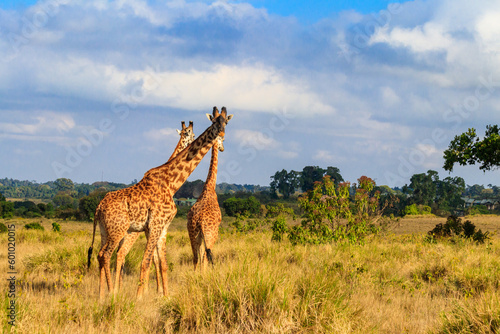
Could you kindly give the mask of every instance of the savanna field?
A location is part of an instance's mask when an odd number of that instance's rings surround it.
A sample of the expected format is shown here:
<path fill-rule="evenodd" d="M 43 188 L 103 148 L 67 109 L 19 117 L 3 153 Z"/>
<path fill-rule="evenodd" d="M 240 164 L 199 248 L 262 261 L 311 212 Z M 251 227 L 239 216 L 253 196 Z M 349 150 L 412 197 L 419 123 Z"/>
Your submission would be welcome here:
<path fill-rule="evenodd" d="M 481 245 L 461 237 L 445 240 L 429 240 L 426 233 L 439 223 L 444 223 L 446 219 L 435 217 L 404 218 L 390 224 L 386 231 L 370 236 L 362 244 L 336 243 L 322 245 L 292 246 L 286 237 L 282 242 L 271 242 L 272 233 L 267 227 L 246 233 L 231 232 L 227 220 L 223 223 L 219 239 L 213 250 L 215 265 L 203 273 L 193 271 L 191 250 L 184 219 L 176 218 L 170 227 L 167 246 L 169 297 L 165 298 L 157 293 L 154 269 L 150 272 L 149 290 L 141 301 L 135 298 L 140 266 L 146 239 L 142 236 L 127 257 L 121 293 L 114 299 L 109 296 L 103 304 L 99 303 L 98 265 L 94 251 L 91 268 L 87 272 L 87 251 L 92 238 L 92 223 L 57 221 L 61 228 L 60 232 L 53 231 L 51 219 L 18 219 L 2 220 L 5 225 L 15 224 L 16 315 L 15 326 L 8 325 L 6 310 L 9 306 L 8 281 L 2 279 L 3 332 L 34 333 L 340 333 L 500 333 L 500 216 L 467 216 L 480 230 L 490 232 L 491 238 Z M 8 274 L 8 233 L 1 233 L 1 271 Z M 45 230 L 25 230 L 24 224 L 40 221 Z M 100 240 L 98 231 L 94 248 L 99 249 Z"/>

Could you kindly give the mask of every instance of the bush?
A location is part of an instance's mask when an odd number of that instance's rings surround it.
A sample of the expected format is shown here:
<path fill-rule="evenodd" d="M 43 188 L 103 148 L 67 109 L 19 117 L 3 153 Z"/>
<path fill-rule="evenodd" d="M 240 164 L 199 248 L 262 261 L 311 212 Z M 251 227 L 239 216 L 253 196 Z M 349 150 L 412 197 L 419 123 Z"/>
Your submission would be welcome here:
<path fill-rule="evenodd" d="M 487 214 L 491 213 L 485 205 L 475 205 L 477 206 L 472 206 L 467 209 L 466 214 L 469 215 Z"/>
<path fill-rule="evenodd" d="M 52 224 L 52 228 L 54 232 L 59 232 L 61 231 L 61 227 L 60 224 L 56 223 L 58 222 L 53 222 Z"/>
<path fill-rule="evenodd" d="M 381 212 L 379 208 L 380 192 L 374 190 L 375 181 L 365 176 L 359 177 L 353 200 L 351 202 L 350 183 L 344 182 L 336 186 L 329 176 L 325 176 L 322 182 L 316 182 L 314 188 L 299 198 L 300 207 L 305 211 L 304 218 L 300 225 L 292 228 L 289 233 L 289 238 L 292 244 L 320 244 L 343 240 L 354 243 L 362 241 L 365 236 L 378 230 L 374 224 L 381 216 Z"/>
<path fill-rule="evenodd" d="M 100 201 L 103 199 L 107 192 L 105 191 L 95 191 L 90 194 L 80 199 L 79 204 L 79 216 L 83 220 L 93 221 L 95 212 Z"/>
<path fill-rule="evenodd" d="M 44 231 L 44 227 L 39 223 L 28 223 L 30 224 L 25 224 L 24 228 L 30 230 L 40 230 Z"/>
<path fill-rule="evenodd" d="M 429 242 L 435 238 L 448 238 L 456 236 L 463 238 L 470 239 L 478 243 L 483 243 L 490 238 L 489 236 L 489 232 L 483 232 L 479 229 L 477 231 L 474 224 L 468 220 L 464 223 L 462 223 L 460 218 L 451 214 L 443 225 L 442 223 L 436 225 L 434 229 L 428 232 L 429 237 L 428 238 Z"/>
<path fill-rule="evenodd" d="M 288 225 L 287 227 L 286 218 L 282 215 L 277 217 L 277 219 L 273 222 L 272 227 L 273 234 L 271 240 L 274 241 L 281 242 L 284 236 L 289 230 Z"/>
<path fill-rule="evenodd" d="M 253 196 L 249 196 L 251 197 L 245 199 L 241 198 L 229 198 L 223 202 L 223 207 L 227 215 L 235 218 L 237 214 L 252 217 L 256 217 L 260 215 L 261 211 L 261 203 Z"/>
<path fill-rule="evenodd" d="M 403 211 L 403 215 L 427 215 L 431 214 L 431 208 L 430 206 L 422 205 L 412 204 L 407 206 L 406 206 Z"/>
<path fill-rule="evenodd" d="M 8 229 L 4 223 L 0 223 L 0 233 L 7 233 L 8 231 Z"/>

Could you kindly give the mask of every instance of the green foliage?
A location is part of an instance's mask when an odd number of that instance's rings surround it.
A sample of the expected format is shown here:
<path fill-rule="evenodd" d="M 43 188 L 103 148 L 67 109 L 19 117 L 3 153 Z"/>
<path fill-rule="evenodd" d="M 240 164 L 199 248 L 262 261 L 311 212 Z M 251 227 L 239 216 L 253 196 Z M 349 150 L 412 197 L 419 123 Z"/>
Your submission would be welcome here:
<path fill-rule="evenodd" d="M 472 216 L 474 215 L 489 214 L 490 212 L 486 206 L 484 205 L 475 205 L 470 207 L 469 207 L 466 212 L 467 215 L 471 215 Z"/>
<path fill-rule="evenodd" d="M 24 227 L 25 229 L 32 230 L 39 230 L 44 231 L 44 227 L 39 223 L 35 222 L 33 223 L 25 224 Z"/>
<path fill-rule="evenodd" d="M 329 166 L 326 170 L 318 166 L 305 166 L 301 172 L 299 172 L 292 170 L 289 172 L 284 169 L 275 173 L 275 175 L 271 176 L 272 181 L 270 184 L 272 194 L 277 198 L 277 190 L 281 193 L 285 199 L 291 196 L 299 186 L 305 192 L 313 189 L 315 182 L 320 182 L 324 176 L 329 175 L 337 186 L 339 183 L 344 181 L 338 168 Z"/>
<path fill-rule="evenodd" d="M 61 231 L 61 227 L 60 224 L 56 223 L 58 222 L 53 222 L 52 224 L 52 228 L 54 232 L 59 232 Z"/>
<path fill-rule="evenodd" d="M 75 186 L 72 180 L 65 178 L 60 178 L 55 181 L 54 181 L 57 191 L 62 192 L 70 192 L 74 190 Z"/>
<path fill-rule="evenodd" d="M 80 218 L 83 220 L 93 221 L 95 212 L 100 201 L 103 199 L 107 192 L 105 191 L 95 191 L 91 193 L 91 194 L 80 199 L 79 204 L 79 208 Z"/>
<path fill-rule="evenodd" d="M 299 199 L 300 205 L 305 213 L 301 225 L 293 227 L 289 233 L 289 238 L 292 244 L 321 244 L 333 241 L 346 240 L 353 243 L 361 241 L 365 236 L 376 231 L 373 222 L 381 217 L 378 210 L 380 195 L 379 191 L 373 191 L 375 184 L 373 180 L 365 176 L 359 178 L 354 197 L 353 203 L 351 203 L 349 183 L 340 183 L 337 188 L 329 176 L 325 176 L 322 182 L 315 183 L 314 188 Z"/>
<path fill-rule="evenodd" d="M 471 128 L 466 132 L 456 136 L 450 143 L 449 147 L 444 152 L 444 158 L 445 162 L 443 168 L 448 171 L 452 171 L 455 163 L 459 163 L 461 165 L 472 165 L 477 163 L 481 163 L 480 170 L 490 170 L 500 166 L 500 130 L 498 125 L 487 125 L 484 138 L 481 140 L 477 136 L 475 128 Z"/>
<path fill-rule="evenodd" d="M 225 211 L 228 216 L 235 217 L 238 215 L 244 215 L 250 217 L 255 217 L 261 214 L 261 203 L 253 196 L 249 196 L 251 197 L 245 199 L 239 198 L 229 198 L 223 202 L 223 207 Z"/>
<path fill-rule="evenodd" d="M 37 217 L 41 217 L 42 213 L 39 207 L 34 202 L 30 201 L 17 201 L 13 203 L 14 205 L 14 214 L 15 216 L 31 218 Z"/>
<path fill-rule="evenodd" d="M 274 241 L 280 242 L 282 241 L 285 234 L 289 232 L 289 230 L 288 226 L 286 222 L 286 218 L 282 215 L 277 217 L 275 221 L 272 223 L 272 227 L 271 228 L 273 233 L 272 236 L 271 240 Z"/>
<path fill-rule="evenodd" d="M 76 199 L 69 194 L 65 192 L 59 192 L 53 199 L 52 201 L 54 205 L 58 208 L 76 208 L 76 203 L 77 203 Z"/>
<path fill-rule="evenodd" d="M 2 218 L 12 218 L 14 214 L 15 209 L 14 208 L 14 203 L 7 201 L 1 201 L 0 204 L 0 214 Z"/>
<path fill-rule="evenodd" d="M 478 243 L 483 243 L 490 238 L 489 236 L 489 232 L 482 232 L 480 229 L 476 231 L 476 226 L 468 220 L 464 223 L 462 223 L 460 218 L 451 214 L 443 225 L 442 223 L 436 225 L 434 229 L 428 232 L 427 240 L 432 241 L 436 239 L 445 238 L 457 237 L 469 239 L 474 241 Z"/>
<path fill-rule="evenodd" d="M 299 173 L 293 170 L 288 172 L 284 169 L 281 171 L 276 172 L 274 176 L 271 176 L 272 181 L 270 184 L 271 189 L 271 193 L 276 195 L 277 190 L 282 194 L 285 199 L 290 197 L 295 191 L 295 190 L 299 185 L 300 180 L 299 179 Z"/>
<path fill-rule="evenodd" d="M 432 204 L 436 196 L 437 187 L 437 183 L 439 179 L 437 171 L 429 170 L 427 174 L 423 173 L 413 175 L 410 180 L 411 182 L 409 187 L 413 190 L 412 193 L 412 201 L 417 204 L 426 205 Z"/>
<path fill-rule="evenodd" d="M 266 205 L 266 217 L 270 218 L 274 218 L 279 216 L 282 215 L 288 215 L 295 219 L 296 217 L 294 210 L 290 207 L 286 207 L 283 203 L 274 203 L 276 204 L 272 204 Z"/>
<path fill-rule="evenodd" d="M 424 205 L 411 204 L 411 205 L 406 206 L 402 213 L 405 215 L 426 215 L 431 214 L 431 207 Z"/>
<path fill-rule="evenodd" d="M 4 223 L 0 223 L 0 233 L 6 233 L 8 232 L 8 228 L 7 227 Z"/>

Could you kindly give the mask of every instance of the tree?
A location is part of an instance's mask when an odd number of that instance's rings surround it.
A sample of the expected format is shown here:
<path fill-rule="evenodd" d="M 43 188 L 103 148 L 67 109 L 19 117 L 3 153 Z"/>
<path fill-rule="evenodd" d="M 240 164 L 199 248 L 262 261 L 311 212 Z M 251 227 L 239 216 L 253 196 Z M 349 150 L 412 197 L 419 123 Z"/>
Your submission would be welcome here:
<path fill-rule="evenodd" d="M 223 206 L 226 214 L 229 216 L 236 216 L 237 214 L 241 215 L 243 214 L 256 217 L 260 214 L 260 210 L 261 204 L 254 196 L 249 196 L 251 197 L 245 199 L 241 198 L 236 198 L 232 197 L 223 202 Z"/>
<path fill-rule="evenodd" d="M 351 200 L 349 183 L 341 183 L 336 187 L 328 175 L 319 182 L 314 183 L 314 188 L 298 199 L 301 207 L 304 211 L 304 219 L 301 224 L 293 227 L 289 232 L 288 236 L 292 244 L 319 244 L 342 240 L 347 240 L 351 242 L 359 242 L 367 235 L 376 231 L 374 224 L 381 216 L 379 206 L 380 192 L 374 191 L 375 181 L 365 176 L 358 179 L 358 183 L 352 203 Z"/>
<path fill-rule="evenodd" d="M 270 184 L 271 189 L 271 193 L 276 195 L 277 191 L 278 191 L 282 194 L 284 198 L 289 198 L 295 191 L 299 184 L 299 173 L 292 170 L 288 172 L 284 169 L 275 173 L 275 175 L 271 176 L 272 181 Z"/>
<path fill-rule="evenodd" d="M 424 205 L 431 205 L 436 197 L 437 183 L 439 181 L 439 177 L 437 172 L 430 169 L 427 173 L 415 174 L 410 179 L 411 182 L 409 186 L 412 190 L 412 199 L 413 203 Z"/>
<path fill-rule="evenodd" d="M 462 194 L 465 190 L 465 182 L 463 178 L 459 177 L 447 177 L 443 180 L 438 182 L 437 187 L 437 196 L 436 201 L 440 209 L 448 210 L 448 208 L 457 208 L 462 207 L 464 202 L 461 198 Z"/>
<path fill-rule="evenodd" d="M 54 183 L 58 192 L 70 192 L 74 190 L 74 184 L 72 180 L 65 178 L 58 178 Z"/>
<path fill-rule="evenodd" d="M 321 182 L 325 173 L 324 169 L 317 166 L 307 166 L 303 168 L 300 179 L 301 183 L 301 187 L 304 192 L 306 192 L 313 189 L 314 187 L 314 183 L 317 182 Z"/>
<path fill-rule="evenodd" d="M 80 218 L 92 221 L 98 205 L 101 200 L 103 199 L 107 192 L 105 191 L 94 191 L 88 196 L 81 198 L 79 202 L 79 206 Z"/>
<path fill-rule="evenodd" d="M 76 207 L 75 202 L 76 200 L 72 197 L 66 193 L 62 192 L 60 192 L 52 199 L 53 204 L 57 207 L 64 207 L 69 208 Z"/>
<path fill-rule="evenodd" d="M 486 128 L 485 137 L 481 140 L 477 137 L 475 128 L 471 128 L 466 132 L 456 136 L 450 143 L 449 147 L 444 152 L 444 160 L 445 160 L 443 168 L 448 171 L 452 171 L 455 163 L 459 163 L 461 165 L 472 165 L 477 163 L 481 163 L 480 169 L 485 171 L 497 168 L 500 166 L 500 130 L 498 125 L 487 125 Z"/>
<path fill-rule="evenodd" d="M 326 170 L 326 175 L 330 176 L 336 187 L 340 184 L 338 183 L 344 182 L 344 180 L 340 173 L 340 170 L 338 169 L 340 168 L 328 166 Z"/>
<path fill-rule="evenodd" d="M 484 187 L 485 186 L 476 184 L 471 186 L 469 185 L 468 185 L 465 191 L 465 195 L 471 197 L 480 197 L 484 189 Z"/>

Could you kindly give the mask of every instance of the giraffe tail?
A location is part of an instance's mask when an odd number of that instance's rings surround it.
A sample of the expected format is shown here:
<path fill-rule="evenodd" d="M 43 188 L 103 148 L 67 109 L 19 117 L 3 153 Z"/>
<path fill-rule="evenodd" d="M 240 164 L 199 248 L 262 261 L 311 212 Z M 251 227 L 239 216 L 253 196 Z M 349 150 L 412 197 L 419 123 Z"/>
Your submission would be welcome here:
<path fill-rule="evenodd" d="M 207 260 L 211 263 L 212 267 L 214 265 L 213 260 L 213 255 L 211 249 L 208 249 L 206 245 L 205 237 L 203 231 L 201 231 L 203 242 L 205 248 Z"/>
<path fill-rule="evenodd" d="M 90 269 L 92 254 L 93 250 L 93 246 L 95 238 L 96 226 L 97 220 L 98 215 L 96 211 L 96 215 L 94 216 L 93 229 L 93 234 L 92 241 L 91 245 L 88 250 L 88 269 Z"/>
<path fill-rule="evenodd" d="M 213 260 L 212 252 L 211 249 L 206 249 L 206 253 L 208 261 L 210 262 L 212 266 L 214 265 Z"/>

